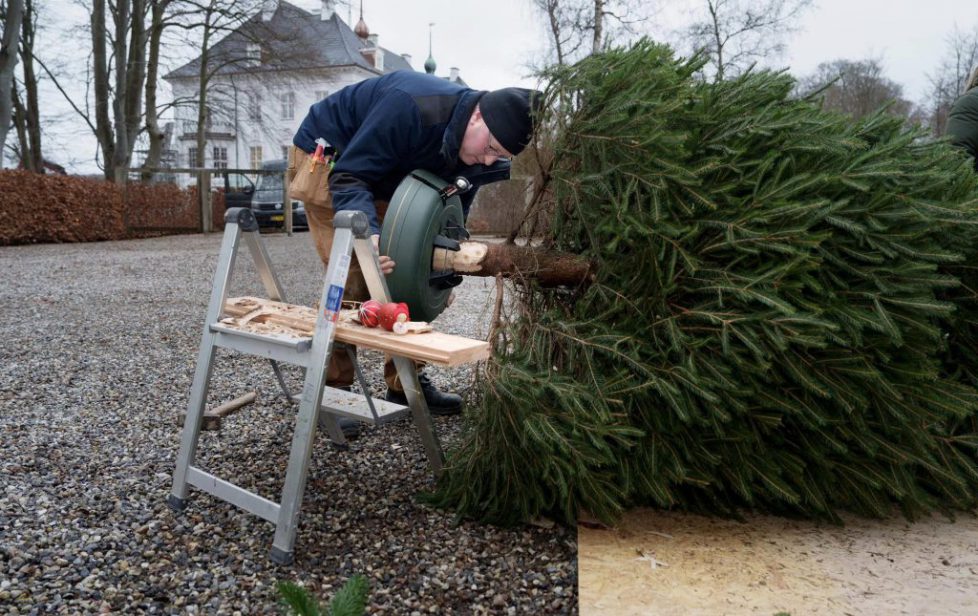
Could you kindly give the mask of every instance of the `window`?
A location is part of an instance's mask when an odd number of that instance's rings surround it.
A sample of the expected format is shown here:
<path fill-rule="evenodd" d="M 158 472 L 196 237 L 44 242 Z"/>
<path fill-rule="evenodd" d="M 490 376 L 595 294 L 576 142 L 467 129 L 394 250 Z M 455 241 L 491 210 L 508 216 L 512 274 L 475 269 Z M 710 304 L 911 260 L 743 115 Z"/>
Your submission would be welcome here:
<path fill-rule="evenodd" d="M 193 168 L 198 167 L 198 158 L 197 153 L 198 151 L 196 147 L 191 147 L 188 151 L 188 167 Z"/>
<path fill-rule="evenodd" d="M 262 154 L 262 146 L 250 146 L 250 160 L 252 169 L 260 169 L 263 161 Z"/>
<path fill-rule="evenodd" d="M 228 168 L 227 147 L 213 147 L 213 164 L 214 168 Z"/>
<path fill-rule="evenodd" d="M 262 174 L 258 176 L 257 189 L 263 191 L 274 191 L 279 196 L 283 190 L 283 173 L 275 173 L 273 174 Z"/>
<path fill-rule="evenodd" d="M 259 44 L 249 43 L 246 50 L 246 56 L 248 63 L 252 65 L 256 65 L 260 64 L 261 60 L 261 48 Z"/>
<path fill-rule="evenodd" d="M 262 118 L 262 99 L 260 93 L 253 93 L 249 95 L 248 102 L 247 116 L 249 121 L 260 123 Z"/>
<path fill-rule="evenodd" d="M 282 147 L 281 145 L 282 153 L 282 158 L 287 160 L 288 158 L 288 152 L 289 146 L 287 145 L 283 145 Z"/>
<path fill-rule="evenodd" d="M 280 95 L 281 111 L 281 119 L 286 120 L 293 120 L 294 116 L 295 96 L 294 92 L 288 92 Z"/>
<path fill-rule="evenodd" d="M 327 90 L 319 90 L 321 91 L 316 91 L 315 94 L 316 102 L 320 101 L 324 99 L 329 95 L 329 91 Z"/>

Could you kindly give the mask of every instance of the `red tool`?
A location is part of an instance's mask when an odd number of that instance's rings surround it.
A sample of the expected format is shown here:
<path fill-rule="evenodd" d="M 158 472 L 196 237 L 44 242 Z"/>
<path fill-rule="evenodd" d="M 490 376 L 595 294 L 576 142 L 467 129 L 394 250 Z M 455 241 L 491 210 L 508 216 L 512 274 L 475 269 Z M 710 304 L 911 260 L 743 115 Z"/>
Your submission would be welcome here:
<path fill-rule="evenodd" d="M 312 155 L 312 163 L 310 166 L 310 173 L 314 172 L 316 165 L 321 164 L 326 165 L 328 162 L 325 155 L 325 149 L 328 144 L 324 139 L 318 138 L 316 141 L 317 146 L 315 151 Z"/>

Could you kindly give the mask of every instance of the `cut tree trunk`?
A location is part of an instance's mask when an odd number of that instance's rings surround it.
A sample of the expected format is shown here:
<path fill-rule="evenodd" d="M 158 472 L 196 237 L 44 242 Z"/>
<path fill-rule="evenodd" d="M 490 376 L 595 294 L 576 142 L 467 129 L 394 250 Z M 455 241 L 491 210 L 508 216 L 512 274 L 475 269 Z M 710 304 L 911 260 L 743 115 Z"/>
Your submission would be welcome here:
<path fill-rule="evenodd" d="M 463 241 L 459 252 L 435 247 L 431 266 L 437 271 L 453 270 L 462 275 L 482 276 L 527 277 L 536 279 L 542 286 L 574 286 L 593 280 L 592 264 L 587 260 L 576 255 L 530 247 L 507 244 L 489 244 L 476 241 Z"/>

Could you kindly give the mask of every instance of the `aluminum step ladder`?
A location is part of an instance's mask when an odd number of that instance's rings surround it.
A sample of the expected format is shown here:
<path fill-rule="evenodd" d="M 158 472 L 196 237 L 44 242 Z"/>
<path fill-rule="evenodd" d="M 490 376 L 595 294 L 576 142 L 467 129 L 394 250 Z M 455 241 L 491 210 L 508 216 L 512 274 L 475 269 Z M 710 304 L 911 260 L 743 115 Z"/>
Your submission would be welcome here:
<path fill-rule="evenodd" d="M 325 386 L 327 362 L 334 347 L 336 327 L 353 251 L 360 264 L 372 299 L 388 303 L 391 298 L 370 238 L 367 217 L 361 212 L 339 212 L 334 219 L 334 238 L 312 339 L 248 332 L 224 326 L 220 321 L 241 238 L 245 240 L 270 299 L 284 302 L 284 295 L 258 231 L 258 224 L 249 208 L 232 208 L 226 213 L 224 235 L 202 337 L 168 505 L 177 512 L 186 508 L 189 485 L 196 487 L 276 525 L 270 559 L 283 566 L 293 562 L 295 535 L 317 427 L 324 427 L 335 444 L 347 443 L 337 418 L 346 417 L 374 424 L 385 423 L 410 411 L 432 469 L 437 476 L 444 465 L 444 456 L 419 384 L 414 361 L 404 357 L 392 357 L 408 402 L 407 407 Z M 280 502 L 274 502 L 194 466 L 215 354 L 218 346 L 269 359 L 285 395 L 299 402 L 289 459 Z M 276 362 L 284 362 L 306 368 L 302 395 L 291 396 Z M 354 361 L 359 380 L 364 384 L 359 365 Z"/>

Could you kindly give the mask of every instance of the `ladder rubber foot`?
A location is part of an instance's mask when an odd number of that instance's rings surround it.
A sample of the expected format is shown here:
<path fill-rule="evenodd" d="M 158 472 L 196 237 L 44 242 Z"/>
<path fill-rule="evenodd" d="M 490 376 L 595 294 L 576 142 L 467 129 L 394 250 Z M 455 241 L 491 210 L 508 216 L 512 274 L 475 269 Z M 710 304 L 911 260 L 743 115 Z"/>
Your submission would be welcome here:
<path fill-rule="evenodd" d="M 172 494 L 170 494 L 167 499 L 166 503 L 172 510 L 180 512 L 186 509 L 187 503 L 186 499 L 180 498 Z"/>
<path fill-rule="evenodd" d="M 287 552 L 278 548 L 273 546 L 271 550 L 270 557 L 273 562 L 279 565 L 287 566 L 292 564 L 294 560 L 294 552 Z"/>

